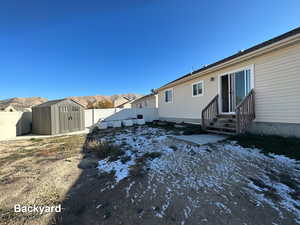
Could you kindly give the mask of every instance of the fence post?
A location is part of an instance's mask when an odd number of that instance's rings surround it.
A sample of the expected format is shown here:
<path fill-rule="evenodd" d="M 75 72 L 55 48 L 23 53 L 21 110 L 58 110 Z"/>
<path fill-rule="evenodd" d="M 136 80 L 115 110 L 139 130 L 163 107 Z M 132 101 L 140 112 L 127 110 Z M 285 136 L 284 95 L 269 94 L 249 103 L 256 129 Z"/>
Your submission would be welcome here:
<path fill-rule="evenodd" d="M 92 110 L 92 124 L 94 125 L 95 124 L 94 117 L 94 107 Z"/>

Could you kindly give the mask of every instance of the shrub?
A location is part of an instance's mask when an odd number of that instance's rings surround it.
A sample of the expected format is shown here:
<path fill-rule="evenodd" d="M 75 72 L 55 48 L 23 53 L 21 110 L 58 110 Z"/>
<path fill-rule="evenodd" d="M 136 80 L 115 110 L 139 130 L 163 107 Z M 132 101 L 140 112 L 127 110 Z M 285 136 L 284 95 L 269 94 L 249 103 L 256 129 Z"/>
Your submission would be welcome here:
<path fill-rule="evenodd" d="M 125 154 L 125 152 L 121 150 L 120 146 L 111 144 L 106 142 L 90 141 L 89 143 L 88 141 L 85 147 L 86 150 L 95 154 L 98 158 L 103 159 L 109 157 L 110 159 L 108 160 L 113 161 L 119 159 L 119 157 Z"/>
<path fill-rule="evenodd" d="M 98 102 L 95 107 L 96 108 L 100 109 L 105 108 L 113 108 L 114 106 L 114 105 L 111 101 L 107 100 L 104 99 L 104 100 Z"/>
<path fill-rule="evenodd" d="M 43 141 L 43 139 L 33 138 L 31 138 L 30 141 L 35 142 L 39 142 Z"/>

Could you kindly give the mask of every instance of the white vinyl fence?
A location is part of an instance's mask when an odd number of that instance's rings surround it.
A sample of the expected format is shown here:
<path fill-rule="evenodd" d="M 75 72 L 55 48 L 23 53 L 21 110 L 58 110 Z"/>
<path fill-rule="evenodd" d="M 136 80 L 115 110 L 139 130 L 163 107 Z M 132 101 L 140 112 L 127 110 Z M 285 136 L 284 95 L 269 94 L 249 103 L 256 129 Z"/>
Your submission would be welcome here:
<path fill-rule="evenodd" d="M 85 127 L 89 127 L 93 125 L 99 121 L 99 120 L 104 119 L 114 114 L 119 111 L 120 111 L 120 109 L 114 108 L 110 108 L 106 109 L 89 109 L 85 110 Z"/>
<path fill-rule="evenodd" d="M 158 119 L 158 112 L 157 108 L 125 108 L 127 109 L 122 109 L 114 114 L 106 118 L 105 117 L 105 121 L 109 121 L 120 120 L 130 119 L 137 118 L 138 115 L 142 115 L 144 120 L 147 122 L 151 122 Z"/>
<path fill-rule="evenodd" d="M 91 109 L 85 110 L 85 127 L 89 127 L 101 120 L 110 121 L 119 120 L 123 120 L 128 119 L 137 118 L 137 115 L 142 115 L 145 121 L 147 122 L 151 122 L 158 119 L 158 112 L 157 108 L 131 108 L 117 109 L 111 108 L 113 109 Z"/>

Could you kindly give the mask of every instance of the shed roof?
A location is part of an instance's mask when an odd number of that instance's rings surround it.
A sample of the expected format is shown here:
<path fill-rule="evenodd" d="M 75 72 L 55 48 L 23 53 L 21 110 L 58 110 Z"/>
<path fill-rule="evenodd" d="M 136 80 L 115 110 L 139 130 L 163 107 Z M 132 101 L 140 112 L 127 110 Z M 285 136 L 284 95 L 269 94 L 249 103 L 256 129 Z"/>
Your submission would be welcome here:
<path fill-rule="evenodd" d="M 81 106 L 81 107 L 85 107 L 83 105 L 72 99 L 64 98 L 65 99 L 60 99 L 48 101 L 33 107 L 33 108 L 44 107 L 48 107 L 59 103 L 65 101 L 69 100 L 72 101 L 77 104 Z"/>

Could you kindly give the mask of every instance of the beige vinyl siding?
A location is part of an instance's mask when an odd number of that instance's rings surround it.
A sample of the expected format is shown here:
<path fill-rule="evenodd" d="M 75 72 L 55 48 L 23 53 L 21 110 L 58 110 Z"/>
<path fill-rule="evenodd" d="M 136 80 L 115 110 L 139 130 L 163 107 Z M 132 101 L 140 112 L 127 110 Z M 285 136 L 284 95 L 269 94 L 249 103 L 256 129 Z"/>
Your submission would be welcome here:
<path fill-rule="evenodd" d="M 130 102 L 126 103 L 121 107 L 124 108 L 131 108 L 132 106 Z"/>
<path fill-rule="evenodd" d="M 164 103 L 164 90 L 159 92 L 159 117 L 200 119 L 202 110 L 218 92 L 218 75 L 247 66 L 254 65 L 254 86 L 256 94 L 256 121 L 261 122 L 272 122 L 295 123 L 300 123 L 300 44 L 299 42 L 294 45 L 270 52 L 236 64 L 192 80 L 180 84 L 173 87 L 173 103 Z M 192 97 L 192 83 L 204 80 L 204 96 Z M 210 77 L 214 77 L 214 81 L 210 81 Z"/>
<path fill-rule="evenodd" d="M 160 117 L 186 118 L 193 119 L 199 119 L 201 113 L 200 109 L 204 108 L 209 102 L 216 94 L 218 88 L 216 78 L 214 81 L 210 81 L 210 76 L 205 76 L 198 79 L 193 80 L 177 86 L 173 88 L 173 103 L 165 103 L 164 95 L 164 91 L 159 92 L 159 113 Z M 192 84 L 203 80 L 203 88 L 204 92 L 203 96 L 198 96 L 192 97 Z"/>
<path fill-rule="evenodd" d="M 273 122 L 296 123 L 300 123 L 300 44 L 295 45 L 295 46 L 284 49 L 273 54 L 266 58 L 264 58 L 255 66 L 256 76 L 255 88 L 256 90 L 256 111 L 257 117 L 256 121 L 263 122 Z"/>
<path fill-rule="evenodd" d="M 143 108 L 157 108 L 156 99 L 157 98 L 156 95 L 152 95 L 154 96 L 150 96 L 135 100 L 132 104 L 132 108 L 140 108 L 140 104 L 142 107 Z"/>

